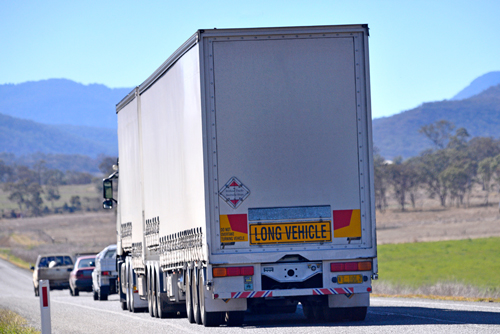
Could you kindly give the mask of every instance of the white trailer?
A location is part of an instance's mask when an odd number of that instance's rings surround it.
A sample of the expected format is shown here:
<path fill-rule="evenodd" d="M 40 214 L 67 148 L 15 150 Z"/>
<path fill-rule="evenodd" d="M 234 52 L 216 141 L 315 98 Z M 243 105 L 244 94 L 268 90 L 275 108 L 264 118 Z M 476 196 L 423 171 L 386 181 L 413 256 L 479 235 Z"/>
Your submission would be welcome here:
<path fill-rule="evenodd" d="M 377 278 L 377 273 L 368 46 L 368 27 L 364 25 L 198 30 L 146 80 L 117 105 L 119 149 L 119 174 L 117 239 L 122 307 L 134 311 L 144 306 L 156 318 L 185 312 L 189 321 L 209 326 L 242 324 L 245 311 L 280 310 L 293 313 L 300 302 L 307 318 L 318 321 L 361 320 L 366 316 L 372 280 Z M 104 181 L 105 207 L 113 206 L 111 180 L 116 174 Z"/>

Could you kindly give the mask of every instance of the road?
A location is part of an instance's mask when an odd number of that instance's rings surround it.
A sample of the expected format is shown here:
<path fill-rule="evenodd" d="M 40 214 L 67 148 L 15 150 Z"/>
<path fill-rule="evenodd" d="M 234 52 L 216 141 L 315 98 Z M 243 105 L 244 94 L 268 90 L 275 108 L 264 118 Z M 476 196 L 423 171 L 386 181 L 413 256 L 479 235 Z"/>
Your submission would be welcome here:
<path fill-rule="evenodd" d="M 242 332 L 255 333 L 330 333 L 334 331 L 338 333 L 410 333 L 414 334 L 441 333 L 500 333 L 500 303 L 458 302 L 395 298 L 372 298 L 366 321 L 353 323 L 314 323 L 306 320 L 299 305 L 297 313 L 289 315 L 246 315 L 244 326 L 232 328 L 225 327 L 211 328 L 190 324 L 185 318 L 163 319 L 152 319 L 148 313 L 132 313 L 121 310 L 117 296 L 113 295 L 106 301 L 94 301 L 91 293 L 81 292 L 79 297 L 71 297 L 67 289 L 62 291 L 51 291 L 51 309 L 52 333 L 149 333 L 238 333 Z M 16 267 L 0 259 L 0 307 L 12 310 L 26 318 L 31 326 L 40 329 L 40 316 L 39 299 L 34 296 L 30 272 Z"/>

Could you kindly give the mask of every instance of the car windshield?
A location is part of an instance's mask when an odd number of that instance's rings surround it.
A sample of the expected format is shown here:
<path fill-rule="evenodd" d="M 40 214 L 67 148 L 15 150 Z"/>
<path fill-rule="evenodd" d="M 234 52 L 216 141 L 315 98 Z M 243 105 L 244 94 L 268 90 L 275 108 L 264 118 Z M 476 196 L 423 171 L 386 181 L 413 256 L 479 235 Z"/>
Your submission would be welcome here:
<path fill-rule="evenodd" d="M 48 256 L 40 259 L 39 266 L 40 268 L 49 267 L 50 262 L 54 262 L 56 267 L 57 266 L 61 266 L 72 265 L 73 263 L 71 257 L 67 256 Z"/>
<path fill-rule="evenodd" d="M 95 266 L 95 258 L 87 258 L 83 259 L 80 259 L 79 263 L 78 264 L 78 268 L 93 267 Z"/>
<path fill-rule="evenodd" d="M 112 249 L 108 250 L 104 256 L 104 258 L 112 258 L 114 257 L 116 253 L 116 249 Z"/>

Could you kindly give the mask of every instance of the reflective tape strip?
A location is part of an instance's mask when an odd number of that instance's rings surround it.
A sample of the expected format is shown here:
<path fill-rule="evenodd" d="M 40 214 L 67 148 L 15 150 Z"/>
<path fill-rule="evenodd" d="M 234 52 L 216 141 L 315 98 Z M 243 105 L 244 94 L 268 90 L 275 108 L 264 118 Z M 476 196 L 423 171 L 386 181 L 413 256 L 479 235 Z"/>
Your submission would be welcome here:
<path fill-rule="evenodd" d="M 313 295 L 329 295 L 334 294 L 332 295 L 343 294 L 350 294 L 354 293 L 354 288 L 324 288 L 320 289 L 313 289 Z"/>

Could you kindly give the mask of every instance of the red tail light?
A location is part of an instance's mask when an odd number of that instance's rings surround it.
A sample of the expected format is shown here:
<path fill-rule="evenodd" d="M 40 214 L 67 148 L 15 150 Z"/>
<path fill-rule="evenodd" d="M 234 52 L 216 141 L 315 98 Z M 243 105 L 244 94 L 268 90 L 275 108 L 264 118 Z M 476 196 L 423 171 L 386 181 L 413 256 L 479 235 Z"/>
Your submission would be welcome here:
<path fill-rule="evenodd" d="M 372 269 L 372 265 L 371 261 L 364 261 L 360 262 L 349 262 L 335 263 L 331 263 L 331 272 L 355 271 L 368 271 Z"/>
<path fill-rule="evenodd" d="M 76 276 L 78 278 L 80 278 L 84 276 L 83 273 L 83 271 L 77 271 Z"/>
<path fill-rule="evenodd" d="M 240 276 L 249 276 L 254 275 L 254 267 L 252 266 L 247 266 L 243 267 L 225 267 L 213 268 L 213 276 L 216 277 Z"/>
<path fill-rule="evenodd" d="M 102 276 L 109 276 L 112 274 L 108 271 L 103 271 L 102 274 Z"/>

